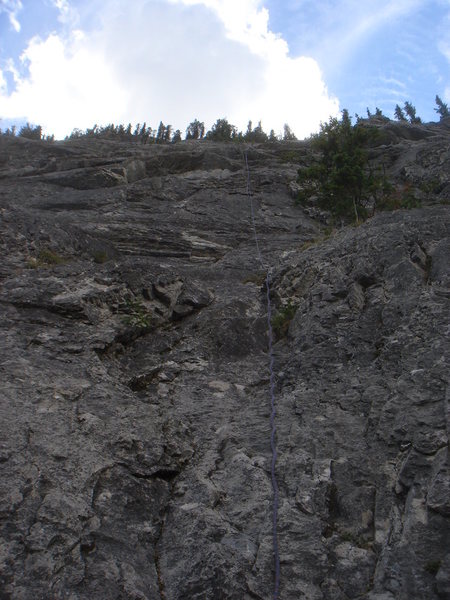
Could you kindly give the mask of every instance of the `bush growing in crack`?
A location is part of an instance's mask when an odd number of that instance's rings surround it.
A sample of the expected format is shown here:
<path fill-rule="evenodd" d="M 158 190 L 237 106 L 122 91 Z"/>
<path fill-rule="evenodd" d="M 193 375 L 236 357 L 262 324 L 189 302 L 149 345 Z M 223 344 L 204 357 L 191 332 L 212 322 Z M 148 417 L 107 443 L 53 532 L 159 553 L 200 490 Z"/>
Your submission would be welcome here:
<path fill-rule="evenodd" d="M 154 324 L 154 319 L 152 314 L 148 312 L 140 299 L 127 299 L 125 310 L 128 313 L 123 320 L 125 324 L 142 329 L 150 329 Z"/>
<path fill-rule="evenodd" d="M 37 257 L 30 258 L 27 262 L 27 268 L 33 268 L 48 267 L 63 264 L 66 262 L 66 259 L 54 252 L 48 248 L 43 248 L 38 252 Z"/>
<path fill-rule="evenodd" d="M 272 321 L 272 327 L 274 332 L 278 338 L 284 337 L 287 333 L 290 323 L 295 315 L 298 307 L 289 300 L 288 304 L 277 312 L 277 314 L 273 316 Z"/>

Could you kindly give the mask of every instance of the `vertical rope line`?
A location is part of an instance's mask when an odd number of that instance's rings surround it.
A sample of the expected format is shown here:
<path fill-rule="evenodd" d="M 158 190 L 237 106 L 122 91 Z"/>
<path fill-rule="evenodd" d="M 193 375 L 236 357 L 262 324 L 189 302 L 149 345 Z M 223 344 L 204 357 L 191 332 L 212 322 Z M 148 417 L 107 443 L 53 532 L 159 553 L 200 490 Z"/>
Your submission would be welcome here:
<path fill-rule="evenodd" d="M 247 150 L 244 153 L 246 167 L 247 183 L 247 194 L 250 200 L 251 216 L 252 226 L 257 253 L 258 259 L 262 267 L 265 271 L 265 267 L 260 250 L 256 227 L 255 218 L 255 214 L 250 181 L 250 172 L 248 163 L 248 159 Z"/>
<path fill-rule="evenodd" d="M 269 269 L 267 270 L 265 282 L 266 286 L 267 318 L 269 359 L 271 411 L 270 420 L 270 426 L 271 432 L 270 439 L 272 455 L 271 468 L 271 477 L 273 492 L 273 546 L 275 569 L 275 576 L 273 600 L 278 600 L 279 596 L 280 574 L 280 563 L 278 543 L 278 534 L 277 525 L 278 521 L 279 491 L 276 475 L 276 462 L 277 458 L 276 435 L 276 412 L 274 358 L 273 347 L 272 310 L 270 295 L 271 282 Z M 252 225 L 257 253 L 258 260 L 264 270 L 266 270 L 260 249 L 255 220 L 255 214 L 250 182 L 250 172 L 248 162 L 247 150 L 244 153 L 247 177 L 247 194 L 250 201 Z"/>

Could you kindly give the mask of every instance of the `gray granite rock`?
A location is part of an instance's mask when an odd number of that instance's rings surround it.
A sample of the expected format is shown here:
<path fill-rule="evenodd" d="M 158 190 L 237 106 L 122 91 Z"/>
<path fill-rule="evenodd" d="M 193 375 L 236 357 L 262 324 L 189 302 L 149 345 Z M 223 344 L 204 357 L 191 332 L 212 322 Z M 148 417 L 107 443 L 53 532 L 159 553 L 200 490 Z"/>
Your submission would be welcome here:
<path fill-rule="evenodd" d="M 1 518 L 0 597 L 13 599 L 268 600 L 273 597 L 272 503 L 265 272 L 256 256 L 242 146 L 201 141 L 167 147 L 80 141 L 51 144 L 1 137 L 0 228 L 1 431 L 0 454 L 0 514 Z M 279 506 L 278 530 L 281 564 L 280 600 L 315 599 L 418 600 L 448 598 L 449 504 L 448 411 L 448 206 L 439 205 L 444 187 L 424 209 L 379 214 L 359 227 L 344 228 L 325 237 L 321 224 L 293 205 L 291 195 L 298 159 L 307 155 L 306 143 L 256 145 L 248 151 L 256 223 L 263 260 L 271 269 L 273 310 L 285 322 L 275 342 Z M 392 136 L 393 176 L 428 143 L 435 153 L 448 131 L 430 129 L 431 135 Z M 95 174 L 113 172 L 114 186 Z"/>

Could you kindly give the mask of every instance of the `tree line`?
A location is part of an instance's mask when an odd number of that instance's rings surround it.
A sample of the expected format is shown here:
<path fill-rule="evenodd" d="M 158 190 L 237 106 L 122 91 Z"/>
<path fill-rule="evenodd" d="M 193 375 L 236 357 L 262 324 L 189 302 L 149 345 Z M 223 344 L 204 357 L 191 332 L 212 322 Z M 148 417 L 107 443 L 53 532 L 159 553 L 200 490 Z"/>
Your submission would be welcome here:
<path fill-rule="evenodd" d="M 263 129 L 260 120 L 255 128 L 249 120 L 246 132 L 240 131 L 225 118 L 219 118 L 213 125 L 210 130 L 206 131 L 205 123 L 195 118 L 188 126 L 185 132 L 185 140 L 237 141 L 260 142 L 287 140 L 297 140 L 288 124 L 284 124 L 284 132 L 282 136 L 277 136 L 272 128 L 268 135 Z M 174 131 L 171 125 L 166 125 L 161 121 L 157 129 L 153 129 L 145 124 L 138 124 L 133 128 L 131 124 L 127 126 L 110 124 L 103 127 L 96 125 L 92 128 L 83 131 L 76 129 L 65 139 L 73 139 L 95 137 L 106 139 L 113 139 L 121 141 L 137 141 L 144 144 L 151 143 L 161 144 L 166 143 L 176 143 L 182 141 L 182 132 L 178 129 Z"/>
<path fill-rule="evenodd" d="M 27 124 L 23 126 L 17 131 L 16 125 L 13 125 L 9 128 L 4 131 L 0 128 L 0 135 L 7 136 L 16 136 L 23 137 L 29 139 L 49 141 L 54 142 L 54 135 L 43 135 L 42 126 L 38 125 L 34 126 L 29 123 L 25 123 Z"/>
<path fill-rule="evenodd" d="M 85 138 L 94 138 L 109 139 L 119 141 L 133 141 L 145 144 L 150 143 L 162 144 L 167 143 L 177 143 L 182 141 L 182 133 L 180 129 L 174 130 L 171 124 L 166 125 L 161 121 L 158 127 L 154 129 L 145 122 L 134 126 L 130 123 L 126 126 L 122 124 L 116 125 L 112 123 L 105 126 L 96 125 L 85 130 L 75 129 L 64 139 L 69 140 Z M 273 129 L 267 134 L 263 129 L 261 121 L 254 127 L 252 121 L 249 121 L 245 132 L 240 131 L 225 118 L 219 118 L 212 126 L 210 130 L 206 131 L 205 124 L 196 118 L 186 127 L 184 140 L 201 140 L 250 142 L 254 143 L 284 141 L 293 141 L 297 139 L 288 124 L 284 124 L 283 135 L 276 135 Z M 0 128 L 0 135 L 9 136 L 17 136 L 37 140 L 54 141 L 54 135 L 44 136 L 40 125 L 35 126 L 28 123 L 17 131 L 15 125 L 3 131 Z M 404 106 L 395 105 L 394 116 L 397 121 L 418 124 L 422 122 L 416 113 L 416 109 L 411 102 L 405 101 Z M 435 100 L 436 105 L 434 109 L 441 119 L 450 116 L 448 104 L 444 103 L 437 94 Z M 367 119 L 378 118 L 390 121 L 377 106 L 373 114 L 367 107 Z M 365 120 L 356 114 L 357 124 Z"/>
<path fill-rule="evenodd" d="M 397 121 L 402 122 L 408 122 L 411 124 L 422 124 L 422 119 L 417 114 L 416 108 L 410 101 L 405 101 L 403 107 L 398 104 L 396 104 L 394 111 L 394 116 Z M 436 107 L 433 109 L 439 116 L 441 120 L 450 116 L 450 110 L 447 104 L 443 102 L 439 95 L 436 95 L 435 100 Z M 382 118 L 387 121 L 391 120 L 381 112 L 381 110 L 377 106 L 374 114 L 367 107 L 367 116 L 369 119 L 376 118 Z M 361 122 L 363 119 L 357 114 L 355 114 L 357 122 Z"/>
<path fill-rule="evenodd" d="M 133 141 L 145 144 L 150 143 L 160 144 L 165 143 L 176 143 L 182 141 L 182 132 L 178 129 L 174 131 L 171 124 L 166 125 L 161 121 L 158 128 L 154 129 L 145 122 L 143 124 L 139 123 L 135 126 L 130 123 L 126 126 L 122 124 L 117 125 L 113 123 L 103 126 L 96 125 L 85 130 L 75 129 L 64 139 L 71 140 L 86 138 L 96 138 L 120 141 Z M 283 135 L 277 136 L 273 128 L 268 135 L 263 129 L 260 120 L 255 128 L 250 120 L 245 133 L 240 131 L 225 118 L 221 118 L 216 121 L 209 131 L 206 131 L 205 124 L 196 118 L 188 126 L 185 132 L 185 140 L 237 141 L 256 142 L 279 141 L 293 141 L 297 139 L 288 124 L 284 124 Z M 41 125 L 33 126 L 28 123 L 17 131 L 14 125 L 3 132 L 0 128 L 0 135 L 11 136 L 17 136 L 37 140 L 54 141 L 54 136 L 43 136 Z"/>

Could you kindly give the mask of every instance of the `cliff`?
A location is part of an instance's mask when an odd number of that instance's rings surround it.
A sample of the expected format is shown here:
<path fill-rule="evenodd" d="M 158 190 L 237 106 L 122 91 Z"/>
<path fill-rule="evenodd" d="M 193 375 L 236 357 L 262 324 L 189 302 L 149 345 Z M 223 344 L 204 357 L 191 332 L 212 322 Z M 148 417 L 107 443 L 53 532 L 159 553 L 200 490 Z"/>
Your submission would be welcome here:
<path fill-rule="evenodd" d="M 309 159 L 307 142 L 254 145 L 247 150 L 252 195 L 248 195 L 243 146 L 200 141 L 150 147 L 96 139 L 51 143 L 4 137 L 0 138 L 0 281 L 1 377 L 0 512 L 1 518 L 0 597 L 5 599 L 268 600 L 273 597 L 272 507 L 269 369 L 265 275 L 257 256 L 250 207 L 253 201 L 258 239 L 264 263 L 270 268 L 276 339 L 274 347 L 279 500 L 278 529 L 281 569 L 280 600 L 414 600 L 450 599 L 450 510 L 448 361 L 450 132 L 447 124 L 422 126 L 381 124 L 382 137 L 372 153 L 384 161 L 392 181 L 415 188 L 423 208 L 380 213 L 359 226 L 326 230 L 326 216 L 296 207 L 292 198 L 298 165 Z"/>

